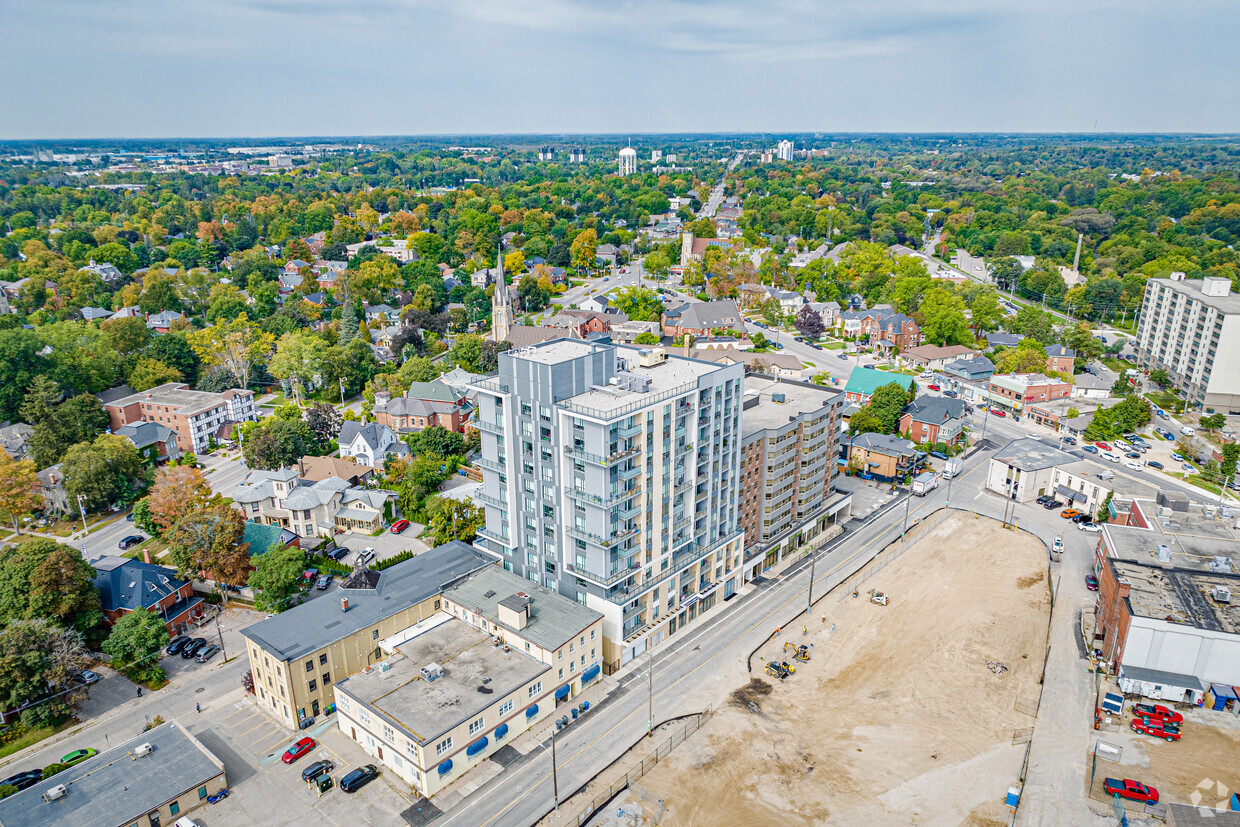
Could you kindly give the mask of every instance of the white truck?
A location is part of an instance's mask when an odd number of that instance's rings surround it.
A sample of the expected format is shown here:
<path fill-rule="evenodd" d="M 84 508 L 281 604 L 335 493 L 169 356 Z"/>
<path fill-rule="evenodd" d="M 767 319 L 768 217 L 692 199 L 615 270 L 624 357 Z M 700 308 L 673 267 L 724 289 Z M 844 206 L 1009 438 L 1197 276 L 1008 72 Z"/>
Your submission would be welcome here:
<path fill-rule="evenodd" d="M 937 487 L 939 483 L 939 475 L 932 472 L 923 472 L 913 479 L 911 486 L 911 493 L 918 496 L 924 496 Z"/>
<path fill-rule="evenodd" d="M 943 474 L 944 478 L 950 479 L 960 473 L 963 465 L 961 460 L 957 459 L 950 459 L 945 462 Z"/>

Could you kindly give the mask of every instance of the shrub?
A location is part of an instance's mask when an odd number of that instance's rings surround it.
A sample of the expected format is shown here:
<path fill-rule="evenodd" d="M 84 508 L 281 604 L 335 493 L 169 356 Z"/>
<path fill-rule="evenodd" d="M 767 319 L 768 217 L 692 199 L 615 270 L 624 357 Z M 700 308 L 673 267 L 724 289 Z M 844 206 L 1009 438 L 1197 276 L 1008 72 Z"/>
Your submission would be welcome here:
<path fill-rule="evenodd" d="M 407 550 L 385 559 L 376 562 L 370 566 L 371 570 L 380 571 L 398 563 L 411 559 L 414 555 L 413 551 Z"/>

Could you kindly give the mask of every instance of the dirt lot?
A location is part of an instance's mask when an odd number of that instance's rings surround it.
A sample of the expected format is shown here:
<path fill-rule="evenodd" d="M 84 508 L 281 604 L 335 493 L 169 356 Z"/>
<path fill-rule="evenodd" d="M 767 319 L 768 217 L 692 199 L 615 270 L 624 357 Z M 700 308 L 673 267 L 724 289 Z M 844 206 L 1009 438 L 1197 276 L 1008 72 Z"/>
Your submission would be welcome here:
<path fill-rule="evenodd" d="M 831 594 L 819 603 L 805 637 L 799 624 L 758 653 L 770 660 L 787 641 L 812 644 L 810 663 L 796 663 L 796 673 L 781 683 L 764 675 L 756 657 L 754 680 L 735 691 L 713 720 L 608 809 L 643 814 L 616 823 L 652 823 L 660 798 L 664 801 L 663 825 L 857 824 L 1006 824 L 1008 812 L 1001 802 L 1009 785 L 1017 781 L 1026 746 L 1013 744 L 1015 732 L 1033 727 L 1033 717 L 1013 709 L 1018 700 L 1035 701 L 1045 652 L 1049 606 L 1045 550 L 1037 540 L 970 515 L 950 518 L 865 583 L 859 599 Z M 873 587 L 891 596 L 887 607 L 869 603 L 866 592 Z M 1004 663 L 1006 670 L 991 671 L 986 662 Z"/>

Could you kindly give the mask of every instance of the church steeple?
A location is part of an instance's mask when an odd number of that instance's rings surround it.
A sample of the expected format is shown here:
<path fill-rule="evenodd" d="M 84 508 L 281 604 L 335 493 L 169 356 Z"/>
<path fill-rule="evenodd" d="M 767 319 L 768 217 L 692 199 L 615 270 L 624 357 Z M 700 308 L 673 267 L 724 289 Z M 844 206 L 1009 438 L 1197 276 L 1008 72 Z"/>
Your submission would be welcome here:
<path fill-rule="evenodd" d="M 513 320 L 513 312 L 509 290 L 503 268 L 502 243 L 497 249 L 497 258 L 495 287 L 492 299 L 492 329 L 494 341 L 500 342 L 508 339 Z"/>

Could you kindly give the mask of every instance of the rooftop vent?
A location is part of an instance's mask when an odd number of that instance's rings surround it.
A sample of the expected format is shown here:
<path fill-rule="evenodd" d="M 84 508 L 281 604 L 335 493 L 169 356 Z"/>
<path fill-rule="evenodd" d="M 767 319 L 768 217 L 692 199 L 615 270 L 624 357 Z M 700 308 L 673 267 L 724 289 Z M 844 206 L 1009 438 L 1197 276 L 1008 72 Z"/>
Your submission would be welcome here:
<path fill-rule="evenodd" d="M 134 757 L 144 757 L 150 754 L 153 750 L 153 744 L 147 742 L 140 745 L 134 749 Z"/>
<path fill-rule="evenodd" d="M 442 666 L 437 663 L 432 662 L 420 668 L 420 674 L 423 679 L 428 682 L 432 682 L 436 679 L 444 676 L 444 670 Z"/>
<path fill-rule="evenodd" d="M 1232 558 L 1224 556 L 1215 556 L 1209 566 L 1210 570 L 1215 573 L 1229 573 L 1233 570 L 1232 563 Z"/>
<path fill-rule="evenodd" d="M 341 612 L 347 612 L 349 608 L 349 602 L 347 597 L 342 597 L 340 601 L 341 605 Z"/>
<path fill-rule="evenodd" d="M 1159 562 L 1164 563 L 1170 563 L 1172 558 L 1169 546 L 1161 543 L 1157 548 L 1156 556 Z"/>
<path fill-rule="evenodd" d="M 378 668 L 380 672 L 385 673 L 390 670 L 390 664 L 386 659 L 378 664 Z"/>
<path fill-rule="evenodd" d="M 486 598 L 490 598 L 496 596 L 496 592 L 493 590 L 489 590 L 485 592 L 484 597 Z"/>
<path fill-rule="evenodd" d="M 1230 602 L 1231 593 L 1229 587 L 1222 585 L 1215 585 L 1212 590 L 1212 596 L 1216 602 L 1225 604 Z"/>
<path fill-rule="evenodd" d="M 786 403 L 786 395 L 782 393 L 773 393 L 771 397 L 772 401 L 776 403 Z"/>

